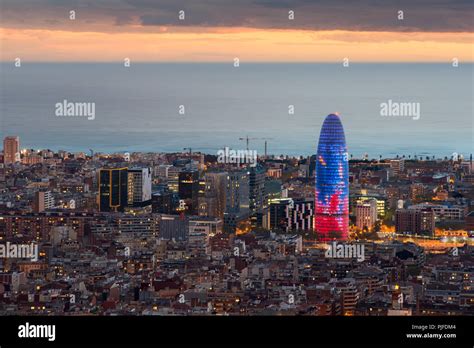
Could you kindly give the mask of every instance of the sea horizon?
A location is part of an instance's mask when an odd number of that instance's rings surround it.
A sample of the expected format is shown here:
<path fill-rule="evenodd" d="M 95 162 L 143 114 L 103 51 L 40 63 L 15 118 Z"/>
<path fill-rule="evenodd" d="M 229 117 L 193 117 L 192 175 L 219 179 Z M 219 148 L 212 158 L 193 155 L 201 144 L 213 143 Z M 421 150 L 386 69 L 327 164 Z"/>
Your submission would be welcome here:
<path fill-rule="evenodd" d="M 226 146 L 237 150 L 246 148 L 246 143 L 238 138 L 250 137 L 249 148 L 263 155 L 265 139 L 269 154 L 277 155 L 304 156 L 315 153 L 322 120 L 330 113 L 339 112 L 344 126 L 349 153 L 358 159 L 367 153 L 369 158 L 422 155 L 444 158 L 455 153 L 467 155 L 472 152 L 473 136 L 473 85 L 472 80 L 473 64 L 460 62 L 457 68 L 448 63 L 388 62 L 350 62 L 346 68 L 342 63 L 320 63 L 242 62 L 235 68 L 232 62 L 132 62 L 129 68 L 120 63 L 96 62 L 23 62 L 19 68 L 12 63 L 0 63 L 1 87 L 1 135 L 19 135 L 22 148 L 62 150 L 85 153 L 91 148 L 96 152 L 180 152 L 186 147 L 212 155 Z M 55 116 L 55 105 L 64 101 L 95 103 L 96 115 L 94 119 Z M 417 103 L 421 106 L 420 118 L 380 116 L 380 105 L 389 101 Z M 184 106 L 185 114 L 180 114 L 180 106 Z"/>

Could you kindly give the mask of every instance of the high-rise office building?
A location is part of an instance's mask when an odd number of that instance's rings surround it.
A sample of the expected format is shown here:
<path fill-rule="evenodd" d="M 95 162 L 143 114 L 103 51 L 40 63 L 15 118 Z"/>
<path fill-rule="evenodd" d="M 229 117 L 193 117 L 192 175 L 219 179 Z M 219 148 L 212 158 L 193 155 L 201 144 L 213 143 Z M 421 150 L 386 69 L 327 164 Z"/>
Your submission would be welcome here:
<path fill-rule="evenodd" d="M 224 215 L 224 227 L 226 231 L 233 232 L 236 230 L 238 224 L 249 218 L 249 183 L 247 171 L 234 171 L 232 172 L 228 172 L 226 182 L 226 203 Z"/>
<path fill-rule="evenodd" d="M 334 239 L 346 240 L 348 236 L 349 214 L 348 203 L 348 156 L 344 130 L 339 115 L 335 114 L 329 114 L 322 125 L 317 152 L 316 173 L 315 206 L 315 230 L 322 241 L 326 241 Z"/>
<path fill-rule="evenodd" d="M 184 171 L 179 173 L 178 194 L 180 199 L 185 201 L 186 206 L 186 210 L 188 214 L 194 215 L 198 215 L 198 207 L 199 185 L 199 171 Z"/>
<path fill-rule="evenodd" d="M 226 211 L 229 212 L 235 211 L 236 212 L 240 212 L 245 211 L 248 215 L 249 207 L 249 189 L 248 174 L 244 171 L 236 171 L 234 172 L 229 172 L 227 176 L 226 189 Z"/>
<path fill-rule="evenodd" d="M 169 190 L 175 193 L 178 193 L 179 191 L 179 174 L 182 169 L 183 168 L 174 167 L 173 168 L 170 172 L 169 176 L 167 180 L 167 186 Z"/>
<path fill-rule="evenodd" d="M 128 170 L 128 205 L 135 207 L 142 207 L 151 204 L 152 178 L 151 168 L 133 168 Z"/>
<path fill-rule="evenodd" d="M 4 159 L 4 164 L 10 164 L 15 163 L 20 161 L 19 137 L 17 136 L 6 136 L 4 139 L 3 145 Z"/>
<path fill-rule="evenodd" d="M 228 172 L 206 172 L 204 181 L 205 179 L 204 197 L 200 198 L 200 210 L 199 215 L 203 216 L 223 218 L 226 206 L 226 188 Z"/>
<path fill-rule="evenodd" d="M 123 211 L 128 203 L 128 192 L 127 188 L 128 184 L 128 168 L 124 167 L 125 168 L 101 168 L 99 174 L 99 211 L 104 212 Z"/>
<path fill-rule="evenodd" d="M 209 172 L 205 174 L 205 188 L 204 197 L 200 198 L 200 215 L 205 216 L 219 218 L 223 218 L 225 229 L 230 232 L 235 231 L 238 223 L 249 217 L 249 174 L 245 171 L 240 171 L 222 172 L 215 173 Z"/>
<path fill-rule="evenodd" d="M 250 211 L 253 216 L 258 213 L 261 212 L 265 205 L 265 170 L 261 164 L 257 164 L 255 167 L 251 167 L 248 174 L 249 180 L 249 205 Z"/>
<path fill-rule="evenodd" d="M 377 220 L 377 200 L 373 199 L 369 199 L 362 202 L 357 203 L 355 210 L 356 220 L 356 225 L 359 229 L 363 230 L 365 228 L 369 230 L 373 228 Z"/>

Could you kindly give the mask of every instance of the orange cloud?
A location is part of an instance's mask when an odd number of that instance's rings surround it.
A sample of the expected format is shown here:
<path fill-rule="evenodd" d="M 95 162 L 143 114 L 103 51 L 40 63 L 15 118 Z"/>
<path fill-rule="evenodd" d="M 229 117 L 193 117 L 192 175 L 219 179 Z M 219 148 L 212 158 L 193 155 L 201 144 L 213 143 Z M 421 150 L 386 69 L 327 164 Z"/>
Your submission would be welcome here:
<path fill-rule="evenodd" d="M 122 61 L 126 57 L 133 61 L 224 62 L 230 62 L 238 56 L 242 63 L 246 61 L 269 62 L 339 62 L 346 57 L 352 62 L 444 62 L 450 62 L 455 56 L 461 63 L 474 61 L 472 45 L 474 33 L 393 32 L 335 31 L 282 30 L 238 28 L 209 28 L 205 31 L 198 30 L 182 32 L 173 27 L 162 26 L 157 33 L 130 32 L 126 33 L 79 32 L 37 29 L 8 29 L 4 28 L 0 29 L 1 61 L 12 61 L 19 56 L 24 62 L 33 61 Z"/>

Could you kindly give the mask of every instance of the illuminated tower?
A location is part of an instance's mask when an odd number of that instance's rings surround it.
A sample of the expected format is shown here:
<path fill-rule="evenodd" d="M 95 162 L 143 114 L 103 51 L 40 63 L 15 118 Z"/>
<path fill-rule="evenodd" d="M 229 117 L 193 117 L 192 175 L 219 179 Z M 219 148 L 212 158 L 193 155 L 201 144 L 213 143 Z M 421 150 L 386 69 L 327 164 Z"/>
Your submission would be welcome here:
<path fill-rule="evenodd" d="M 326 241 L 335 239 L 342 240 L 346 240 L 348 236 L 349 215 L 348 202 L 348 158 L 347 149 L 343 127 L 340 118 L 338 114 L 330 114 L 326 118 L 322 126 L 318 146 L 316 162 L 315 212 L 315 230 L 322 241 Z"/>

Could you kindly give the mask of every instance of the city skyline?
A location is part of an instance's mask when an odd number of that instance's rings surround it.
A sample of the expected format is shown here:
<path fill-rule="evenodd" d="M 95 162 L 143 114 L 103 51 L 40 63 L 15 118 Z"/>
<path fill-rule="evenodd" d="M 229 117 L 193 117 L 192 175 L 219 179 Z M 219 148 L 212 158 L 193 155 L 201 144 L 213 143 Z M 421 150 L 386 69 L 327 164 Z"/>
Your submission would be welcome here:
<path fill-rule="evenodd" d="M 4 149 L 5 147 L 5 142 L 9 143 L 9 139 L 18 139 L 16 147 L 19 151 L 15 151 L 17 159 L 12 162 L 17 162 L 21 161 L 21 156 L 25 153 L 31 153 L 31 151 L 39 153 L 44 151 L 63 152 L 81 156 L 106 155 L 116 155 L 129 156 L 134 153 L 141 153 L 182 154 L 187 152 L 191 147 L 178 148 L 173 151 L 129 151 L 125 150 L 121 151 L 95 151 L 91 149 L 85 149 L 89 146 L 84 146 L 83 149 L 72 150 L 68 150 L 64 148 L 58 147 L 21 146 L 20 137 L 6 134 L 4 138 Z M 375 152 L 370 153 L 360 153 L 357 157 L 348 152 L 349 161 L 361 161 L 359 160 L 375 162 L 385 160 L 395 159 L 428 161 L 431 160 L 446 160 L 456 158 L 467 161 L 472 160 L 472 153 L 454 153 L 449 156 L 437 155 L 428 155 L 425 153 L 402 153 L 395 155 L 376 155 Z M 312 155 L 276 153 L 269 153 L 266 155 L 262 152 L 258 152 L 254 150 L 249 150 L 257 154 L 257 159 L 261 159 L 266 157 L 275 159 L 298 158 L 310 157 Z M 225 152 L 225 148 L 216 150 L 216 152 L 205 151 L 198 148 L 194 148 L 196 153 L 218 157 Z M 233 151 L 237 155 L 239 152 L 248 151 L 243 149 L 235 150 L 227 148 L 228 151 Z M 246 164 L 243 160 L 242 164 Z M 240 162 L 234 162 L 238 164 Z"/>
<path fill-rule="evenodd" d="M 474 0 L 199 0 L 0 0 L 0 309 L 1 345 L 52 342 L 60 344 L 108 344 L 177 341 L 166 332 L 179 326 L 187 330 L 182 342 L 211 345 L 286 342 L 296 347 L 300 341 L 360 344 L 408 343 L 452 345 L 473 341 L 467 324 L 474 315 L 474 49 Z M 283 335 L 260 335 L 265 321 Z M 299 334 L 318 327 L 322 335 Z M 83 327 L 91 332 L 70 340 Z M 234 341 L 228 331 L 231 326 L 237 334 Z"/>

